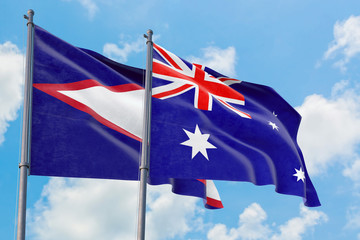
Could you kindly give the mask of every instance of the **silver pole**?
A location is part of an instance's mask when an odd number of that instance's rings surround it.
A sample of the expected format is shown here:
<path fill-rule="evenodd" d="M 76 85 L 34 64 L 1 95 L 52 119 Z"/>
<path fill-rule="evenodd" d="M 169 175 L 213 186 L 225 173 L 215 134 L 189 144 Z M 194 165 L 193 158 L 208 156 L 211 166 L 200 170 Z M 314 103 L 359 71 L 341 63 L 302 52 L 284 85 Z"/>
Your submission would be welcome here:
<path fill-rule="evenodd" d="M 144 35 L 145 38 L 147 38 L 147 52 L 146 71 L 145 86 L 144 109 L 144 114 L 142 146 L 142 156 L 140 168 L 140 185 L 139 202 L 138 225 L 137 240 L 145 240 L 145 229 L 146 207 L 146 193 L 148 173 L 149 169 L 150 151 L 150 143 L 151 109 L 152 87 L 152 70 L 153 46 L 152 37 L 153 33 L 152 30 L 148 30 L 147 33 L 149 35 Z"/>
<path fill-rule="evenodd" d="M 33 39 L 34 25 L 33 21 L 34 11 L 30 9 L 28 12 L 28 16 L 23 16 L 28 20 L 27 25 L 28 29 L 27 38 L 26 63 L 25 70 L 25 82 L 24 95 L 23 118 L 22 138 L 21 157 L 21 161 L 19 165 L 20 171 L 19 191 L 18 212 L 17 239 L 18 240 L 25 240 L 26 213 L 27 182 L 28 171 L 29 167 L 30 151 L 31 111 L 32 84 L 33 52 Z"/>

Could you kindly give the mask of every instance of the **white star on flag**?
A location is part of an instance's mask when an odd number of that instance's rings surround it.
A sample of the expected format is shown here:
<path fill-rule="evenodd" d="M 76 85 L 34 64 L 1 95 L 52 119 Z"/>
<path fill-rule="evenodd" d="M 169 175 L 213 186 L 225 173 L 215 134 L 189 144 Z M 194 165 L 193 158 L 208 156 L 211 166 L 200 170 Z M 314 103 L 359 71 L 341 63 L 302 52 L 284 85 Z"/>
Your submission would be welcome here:
<path fill-rule="evenodd" d="M 207 141 L 209 140 L 210 134 L 202 134 L 198 126 L 196 124 L 196 128 L 194 133 L 188 131 L 184 129 L 183 129 L 189 138 L 188 140 L 180 144 L 187 146 L 192 147 L 192 159 L 200 152 L 208 161 L 207 149 L 216 149 L 216 147 Z"/>
<path fill-rule="evenodd" d="M 274 129 L 272 130 L 276 129 L 278 132 L 278 126 L 274 123 L 270 121 L 267 123 Z"/>
<path fill-rule="evenodd" d="M 305 177 L 305 176 L 304 172 L 300 166 L 300 169 L 298 170 L 295 168 L 296 173 L 292 175 L 296 177 L 297 177 L 297 181 L 302 180 L 304 183 Z"/>

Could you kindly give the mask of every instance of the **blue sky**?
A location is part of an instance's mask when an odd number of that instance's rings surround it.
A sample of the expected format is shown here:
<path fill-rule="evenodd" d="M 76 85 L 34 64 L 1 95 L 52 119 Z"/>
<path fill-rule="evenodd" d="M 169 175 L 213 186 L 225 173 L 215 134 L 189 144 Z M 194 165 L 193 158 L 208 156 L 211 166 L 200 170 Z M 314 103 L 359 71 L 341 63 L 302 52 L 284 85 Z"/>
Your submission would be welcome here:
<path fill-rule="evenodd" d="M 293 106 L 298 110 L 303 117 L 298 136 L 298 141 L 303 151 L 310 176 L 317 190 L 322 206 L 317 208 L 305 208 L 301 198 L 276 194 L 273 186 L 256 187 L 249 183 L 216 182 L 225 209 L 213 211 L 204 209 L 200 199 L 173 195 L 167 186 L 149 187 L 147 231 L 147 239 L 231 239 L 360 239 L 360 58 L 360 1 L 297 1 L 293 0 L 223 1 L 176 1 L 64 0 L 42 1 L 38 0 L 16 1 L 5 0 L 0 2 L 1 15 L 0 42 L 0 189 L 0 234 L 3 239 L 14 239 L 15 231 L 19 156 L 20 146 L 24 60 L 26 41 L 26 22 L 22 17 L 30 8 L 35 10 L 34 22 L 38 25 L 71 44 L 96 51 L 122 63 L 145 68 L 145 44 L 142 36 L 150 27 L 154 32 L 156 42 L 183 58 L 206 64 L 223 73 L 242 80 L 271 86 Z M 28 186 L 28 210 L 27 229 L 28 239 L 135 239 L 136 229 L 138 183 L 118 181 L 54 178 L 30 176 Z"/>

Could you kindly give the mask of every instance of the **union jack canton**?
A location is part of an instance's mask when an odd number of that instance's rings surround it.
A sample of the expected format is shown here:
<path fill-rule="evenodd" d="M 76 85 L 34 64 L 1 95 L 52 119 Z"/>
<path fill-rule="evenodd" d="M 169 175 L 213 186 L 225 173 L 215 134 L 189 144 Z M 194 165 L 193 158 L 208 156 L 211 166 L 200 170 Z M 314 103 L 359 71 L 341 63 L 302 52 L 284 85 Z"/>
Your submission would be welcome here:
<path fill-rule="evenodd" d="M 154 51 L 155 51 L 153 63 L 153 76 L 159 79 L 170 81 L 172 83 L 153 88 L 153 97 L 161 99 L 165 99 L 180 95 L 192 89 L 195 89 L 194 104 L 195 108 L 203 110 L 212 111 L 213 101 L 214 98 L 226 107 L 244 118 L 251 118 L 250 115 L 233 107 L 229 103 L 244 105 L 245 101 L 244 96 L 228 86 L 234 83 L 240 83 L 241 81 L 236 79 L 228 78 L 217 73 L 217 77 L 209 74 L 208 71 L 216 72 L 204 66 L 197 64 L 190 64 L 174 54 L 159 46 L 154 43 Z"/>

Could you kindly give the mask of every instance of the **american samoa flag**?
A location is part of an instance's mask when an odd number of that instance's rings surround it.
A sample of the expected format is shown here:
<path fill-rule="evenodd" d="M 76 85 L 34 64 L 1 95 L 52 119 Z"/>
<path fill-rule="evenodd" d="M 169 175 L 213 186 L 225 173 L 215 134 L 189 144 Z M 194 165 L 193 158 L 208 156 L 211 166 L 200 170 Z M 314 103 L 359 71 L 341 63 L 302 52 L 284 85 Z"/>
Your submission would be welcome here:
<path fill-rule="evenodd" d="M 30 174 L 48 176 L 93 178 L 131 180 L 138 180 L 143 111 L 144 88 L 142 86 L 143 70 L 120 64 L 92 51 L 75 47 L 52 35 L 40 27 L 35 26 L 34 49 L 34 68 L 32 130 L 31 163 Z M 203 198 L 205 207 L 215 209 L 223 207 L 221 200 L 213 180 L 191 179 L 161 178 L 154 177 L 147 180 L 152 185 L 171 184 L 173 193 Z"/>

